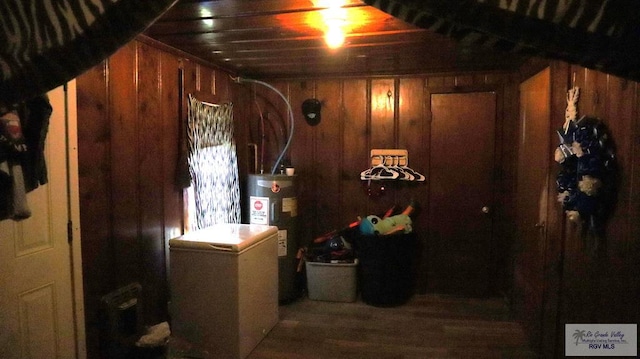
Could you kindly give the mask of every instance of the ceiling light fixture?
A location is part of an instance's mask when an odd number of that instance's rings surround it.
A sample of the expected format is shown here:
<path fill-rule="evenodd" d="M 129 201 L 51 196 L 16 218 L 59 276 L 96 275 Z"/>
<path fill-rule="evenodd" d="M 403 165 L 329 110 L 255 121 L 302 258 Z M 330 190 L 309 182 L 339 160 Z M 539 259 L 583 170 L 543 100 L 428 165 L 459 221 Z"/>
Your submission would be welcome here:
<path fill-rule="evenodd" d="M 321 2 L 321 6 L 326 7 L 323 11 L 323 16 L 326 28 L 325 29 L 325 41 L 330 48 L 334 49 L 343 45 L 345 38 L 345 27 L 347 22 L 346 19 L 346 11 L 343 7 L 343 0 L 328 0 Z"/>
<path fill-rule="evenodd" d="M 206 26 L 212 27 L 214 23 L 213 18 L 212 20 L 213 15 L 208 9 L 204 8 L 200 8 L 200 15 L 203 22 Z"/>
<path fill-rule="evenodd" d="M 333 25 L 328 25 L 327 29 L 325 33 L 325 41 L 329 47 L 329 48 L 334 49 L 341 47 L 343 45 L 345 38 L 345 34 L 341 24 L 331 24 Z"/>

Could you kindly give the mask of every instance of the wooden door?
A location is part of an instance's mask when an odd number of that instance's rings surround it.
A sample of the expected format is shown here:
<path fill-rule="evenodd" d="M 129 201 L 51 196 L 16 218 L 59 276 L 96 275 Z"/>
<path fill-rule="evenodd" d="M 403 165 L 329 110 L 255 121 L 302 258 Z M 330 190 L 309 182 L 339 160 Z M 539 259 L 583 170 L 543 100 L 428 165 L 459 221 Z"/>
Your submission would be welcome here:
<path fill-rule="evenodd" d="M 427 283 L 429 291 L 474 296 L 486 296 L 491 287 L 492 219 L 494 174 L 494 163 L 496 120 L 496 94 L 491 92 L 431 94 L 431 113 L 432 111 L 429 192 L 429 235 L 427 241 L 429 264 Z"/>
<path fill-rule="evenodd" d="M 71 95 L 67 97 L 62 87 L 52 90 L 49 95 L 53 110 L 45 148 L 49 182 L 27 194 L 27 201 L 32 213 L 30 218 L 20 221 L 5 220 L 0 222 L 0 358 L 6 359 L 29 358 L 84 358 L 84 331 L 83 318 L 75 313 L 83 313 L 80 265 L 77 165 L 75 150 L 75 82 L 69 85 Z M 71 229 L 75 237 L 73 242 L 68 243 L 67 228 L 68 221 L 72 221 Z M 67 140 L 73 159 L 67 162 Z M 67 116 L 70 132 L 68 137 L 65 118 Z M 65 100 L 70 110 L 65 117 Z"/>
<path fill-rule="evenodd" d="M 519 316 L 528 328 L 535 343 L 540 332 L 543 304 L 544 276 L 544 261 L 547 217 L 549 197 L 548 182 L 551 157 L 549 153 L 550 141 L 550 69 L 547 68 L 520 84 L 520 108 L 519 112 L 520 132 L 518 149 L 517 186 L 516 193 L 517 209 L 517 234 L 514 258 L 514 305 Z"/>

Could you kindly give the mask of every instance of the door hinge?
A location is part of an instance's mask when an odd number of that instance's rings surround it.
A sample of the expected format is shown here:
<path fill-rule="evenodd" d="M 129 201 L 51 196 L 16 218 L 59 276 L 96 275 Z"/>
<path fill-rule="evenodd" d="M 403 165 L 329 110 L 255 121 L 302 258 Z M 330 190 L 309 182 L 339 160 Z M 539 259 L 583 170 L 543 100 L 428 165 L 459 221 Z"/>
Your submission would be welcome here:
<path fill-rule="evenodd" d="M 73 225 L 71 220 L 69 220 L 67 224 L 67 237 L 68 243 L 71 243 L 73 240 Z"/>

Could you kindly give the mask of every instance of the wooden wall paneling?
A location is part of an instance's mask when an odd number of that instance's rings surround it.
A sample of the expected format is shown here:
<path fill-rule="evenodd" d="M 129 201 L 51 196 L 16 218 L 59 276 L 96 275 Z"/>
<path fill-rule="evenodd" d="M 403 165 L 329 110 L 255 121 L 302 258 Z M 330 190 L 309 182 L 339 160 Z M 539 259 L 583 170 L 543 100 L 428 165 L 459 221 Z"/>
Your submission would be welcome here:
<path fill-rule="evenodd" d="M 407 149 L 409 161 L 407 165 L 418 173 L 428 176 L 427 170 L 429 166 L 429 123 L 425 117 L 425 78 L 403 78 L 399 79 L 398 120 L 398 148 Z M 418 248 L 416 248 L 414 261 L 417 275 L 416 282 L 416 291 L 421 292 L 426 291 L 426 276 L 422 275 L 427 269 L 427 261 L 426 244 L 428 229 L 428 215 L 424 209 L 428 204 L 427 180 L 423 182 L 400 181 L 396 184 L 398 189 L 396 201 L 401 210 L 413 201 L 416 209 L 412 216 L 413 220 L 412 227 L 418 238 Z"/>
<path fill-rule="evenodd" d="M 248 144 L 255 144 L 257 147 L 257 153 L 254 154 L 254 148 L 249 149 L 250 157 L 256 156 L 253 163 L 248 164 L 248 169 L 249 173 L 260 173 L 261 166 L 264 168 L 264 164 L 262 164 L 262 155 L 263 139 L 262 135 L 260 113 L 263 112 L 257 108 L 260 106 L 256 92 L 256 85 L 239 84 L 235 93 L 235 98 L 236 104 L 240 106 L 244 115 L 243 122 L 247 132 L 248 140 Z"/>
<path fill-rule="evenodd" d="M 84 287 L 87 292 L 99 296 L 113 281 L 113 276 L 108 273 L 98 270 L 89 263 L 102 263 L 108 266 L 113 258 L 109 247 L 105 245 L 111 236 L 110 217 L 105 215 L 105 210 L 111 207 L 110 198 L 111 185 L 108 167 L 103 164 L 108 163 L 110 156 L 110 129 L 108 119 L 108 99 L 105 73 L 106 61 L 102 64 L 88 71 L 78 78 L 78 86 L 84 89 L 78 93 L 78 112 L 80 120 L 78 124 L 78 142 L 80 197 L 82 209 L 81 218 L 100 218 L 104 220 L 88 222 L 81 227 L 82 233 L 83 259 L 85 278 L 99 278 L 103 280 L 85 281 Z"/>
<path fill-rule="evenodd" d="M 299 215 L 301 246 L 307 245 L 309 239 L 315 238 L 317 234 L 315 220 L 318 216 L 315 204 L 317 200 L 315 167 L 314 162 L 315 135 L 316 127 L 309 125 L 304 118 L 301 107 L 304 100 L 316 97 L 315 82 L 311 81 L 292 81 L 289 85 L 289 100 L 294 116 L 294 132 L 289 152 L 292 166 L 293 164 L 297 178 L 298 191 L 297 195 Z M 321 109 L 321 122 L 326 120 L 323 109 Z"/>
<path fill-rule="evenodd" d="M 284 149 L 289 138 L 291 129 L 291 119 L 287 104 L 278 94 L 271 90 L 268 90 L 263 85 L 263 89 L 268 91 L 268 98 L 270 102 L 269 107 L 274 108 L 270 115 L 275 115 L 272 121 L 274 128 L 274 134 L 277 139 L 277 147 L 273 147 L 273 158 L 269 168 L 271 169 Z M 268 83 L 280 92 L 289 102 L 292 112 L 294 108 L 290 101 L 290 87 L 288 81 L 270 81 Z M 291 151 L 288 149 L 284 154 L 276 173 L 284 173 L 283 168 L 287 166 L 291 161 Z M 295 117 L 294 119 L 294 133 L 295 131 Z"/>
<path fill-rule="evenodd" d="M 299 175 L 308 173 L 311 169 L 311 165 L 313 161 L 314 133 L 316 127 L 309 125 L 305 119 L 301 109 L 302 104 L 306 99 L 316 98 L 315 81 L 301 80 L 303 81 L 291 81 L 288 86 L 289 94 L 289 100 L 294 116 L 294 133 L 289 151 L 292 165 L 296 168 L 296 173 Z M 324 108 L 321 108 L 321 121 L 325 121 L 324 114 Z"/>
<path fill-rule="evenodd" d="M 441 86 L 446 87 L 453 88 L 458 86 L 458 84 L 457 80 L 458 76 L 456 75 L 446 75 L 448 76 L 443 76 L 443 85 Z"/>
<path fill-rule="evenodd" d="M 184 137 L 184 141 L 182 145 L 184 153 L 183 154 L 183 160 L 188 163 L 183 167 L 183 171 L 189 172 L 188 162 L 189 144 L 187 135 L 187 131 L 189 118 L 189 96 L 195 94 L 196 90 L 197 68 L 197 64 L 189 59 L 181 58 L 180 61 L 181 77 L 181 91 L 182 95 L 181 104 L 179 110 L 182 123 L 185 128 L 183 133 Z M 189 222 L 195 218 L 186 210 L 194 204 L 188 202 L 191 200 L 186 194 L 183 197 L 183 207 L 185 210 L 185 214 L 183 217 L 185 224 L 185 231 L 189 231 L 194 224 L 194 223 Z M 190 172 L 188 178 L 192 180 Z"/>
<path fill-rule="evenodd" d="M 398 93 L 399 98 L 398 101 L 397 113 L 398 141 L 397 148 L 407 149 L 409 161 L 408 166 L 420 173 L 423 174 L 428 167 L 428 137 L 425 137 L 425 131 L 429 124 L 424 120 L 425 102 L 423 91 L 424 89 L 424 78 L 402 78 L 399 80 Z M 425 182 L 398 181 L 398 189 L 397 199 L 398 205 L 403 206 L 408 205 L 413 198 L 419 204 L 426 205 L 426 197 Z M 416 230 L 421 229 L 418 225 Z"/>
<path fill-rule="evenodd" d="M 99 319 L 100 297 L 116 286 L 116 277 L 104 268 L 115 268 L 110 209 L 111 207 L 110 144 L 109 100 L 107 88 L 107 62 L 105 61 L 77 77 L 77 88 L 83 90 L 77 92 L 78 120 L 78 154 L 81 228 L 83 280 L 87 353 L 88 358 L 98 357 L 99 353 L 98 339 L 100 335 L 100 324 Z"/>
<path fill-rule="evenodd" d="M 596 104 L 598 101 L 598 97 L 597 85 L 596 87 L 598 73 L 595 71 L 577 66 L 573 66 L 575 72 L 577 73 L 574 85 L 580 87 L 580 98 L 578 104 L 578 115 L 584 115 L 597 116 L 596 109 Z"/>
<path fill-rule="evenodd" d="M 445 86 L 444 77 L 442 76 L 438 76 L 433 75 L 429 76 L 425 76 L 425 87 L 428 88 L 442 88 Z"/>
<path fill-rule="evenodd" d="M 494 221 L 494 237 L 500 240 L 495 242 L 494 260 L 496 271 L 496 279 L 494 292 L 507 296 L 512 284 L 512 275 L 513 271 L 510 253 L 514 242 L 516 230 L 515 221 L 516 221 L 515 190 L 517 169 L 517 153 L 518 121 L 514 120 L 518 118 L 518 93 L 517 82 L 506 76 L 488 76 L 484 78 L 486 84 L 500 88 L 498 107 L 499 122 L 496 140 L 497 145 L 496 152 L 497 161 L 496 176 L 496 182 L 494 218 L 500 219 Z"/>
<path fill-rule="evenodd" d="M 562 285 L 562 258 L 564 245 L 563 228 L 563 212 L 562 205 L 556 201 L 557 191 L 555 180 L 560 166 L 554 161 L 550 161 L 548 172 L 549 180 L 547 189 L 549 194 L 546 219 L 546 244 L 545 244 L 543 277 L 544 283 L 544 296 L 541 323 L 541 341 L 540 351 L 544 357 L 555 357 L 564 351 L 564 341 L 558 340 L 564 336 L 563 328 L 558 327 L 560 300 L 560 289 Z M 551 89 L 550 107 L 551 118 L 549 131 L 551 138 L 549 145 L 549 154 L 553 153 L 559 144 L 555 131 L 562 126 L 566 105 L 566 95 L 571 79 L 569 65 L 563 62 L 552 62 L 551 67 Z"/>
<path fill-rule="evenodd" d="M 316 127 L 315 157 L 314 162 L 316 170 L 316 189 L 317 223 L 319 232 L 323 233 L 343 227 L 350 218 L 345 218 L 340 204 L 344 195 L 341 178 L 343 162 L 342 163 L 343 141 L 342 105 L 342 85 L 340 79 L 317 82 L 316 96 L 322 102 L 322 121 Z"/>
<path fill-rule="evenodd" d="M 589 257 L 585 253 L 585 249 L 580 234 L 580 226 L 568 220 L 565 214 L 564 219 L 564 243 L 562 283 L 559 314 L 561 315 L 560 322 L 565 323 L 591 322 L 592 317 L 589 303 L 593 303 L 597 299 L 592 297 L 590 281 L 576 279 L 591 277 Z M 593 115 L 593 98 L 594 90 L 592 74 L 589 70 L 575 66 L 571 66 L 572 86 L 578 86 L 581 92 L 578 104 L 578 116 L 587 115 Z M 553 119 L 557 129 L 561 126 L 565 119 L 562 117 Z"/>
<path fill-rule="evenodd" d="M 184 88 L 184 102 L 183 109 L 185 118 L 188 118 L 188 98 L 189 94 L 194 95 L 198 90 L 199 65 L 193 61 L 187 59 L 183 59 L 183 72 L 184 80 L 183 78 Z"/>
<path fill-rule="evenodd" d="M 472 75 L 458 75 L 460 76 L 456 76 L 455 82 L 455 86 L 463 87 L 477 85 L 481 84 L 484 82 L 482 78 L 477 78 Z M 478 80 L 482 81 L 479 83 L 475 82 Z"/>
<path fill-rule="evenodd" d="M 167 53 L 144 41 L 133 41 L 122 48 L 102 64 L 88 71 L 78 78 L 79 156 L 84 279 L 85 283 L 87 342 L 89 357 L 100 357 L 100 330 L 104 326 L 101 297 L 121 286 L 137 281 L 143 286 L 141 302 L 143 313 L 140 324 L 153 324 L 166 318 L 166 302 L 168 295 L 166 278 L 167 239 L 181 234 L 183 221 L 182 192 L 175 184 L 180 119 L 187 119 L 187 93 L 207 93 L 196 88 L 208 87 L 208 97 L 204 100 L 215 101 L 214 95 L 229 100 L 231 95 L 230 80 L 218 81 L 214 70 L 197 62 Z M 179 84 L 178 69 L 184 68 L 183 85 Z M 180 93 L 186 94 L 178 99 Z"/>
<path fill-rule="evenodd" d="M 508 206 L 509 198 L 513 196 L 514 192 L 510 192 L 512 184 L 509 183 L 510 179 L 504 176 L 504 169 L 512 166 L 515 160 L 509 156 L 514 145 L 512 133 L 517 132 L 517 121 L 511 121 L 512 118 L 517 118 L 517 113 L 515 109 L 507 104 L 507 100 L 515 102 L 515 95 L 505 95 L 505 88 L 507 81 L 497 77 L 490 79 L 485 76 L 474 76 L 475 86 L 493 88 L 496 95 L 495 158 L 493 171 L 494 177 L 492 219 L 492 235 L 493 239 L 490 263 L 494 279 L 491 283 L 490 293 L 503 294 L 506 287 L 507 278 L 508 256 L 510 248 L 508 247 L 509 239 L 513 232 L 505 230 L 504 224 L 512 212 L 512 208 Z M 494 80 L 494 82 L 487 81 Z"/>
<path fill-rule="evenodd" d="M 606 252 L 614 258 L 624 258 L 629 250 L 628 245 L 632 240 L 629 235 L 631 224 L 631 220 L 628 212 L 631 205 L 630 198 L 627 191 L 631 188 L 631 173 L 633 153 L 633 137 L 628 135 L 633 133 L 634 118 L 638 115 L 637 104 L 635 98 L 636 89 L 633 83 L 616 77 L 607 75 L 608 81 L 605 89 L 598 88 L 600 93 L 604 92 L 602 102 L 606 112 L 599 116 L 611 134 L 611 139 L 615 145 L 616 155 L 620 173 L 618 187 L 622 190 L 617 192 L 616 207 L 607 225 Z"/>
<path fill-rule="evenodd" d="M 426 176 L 424 195 L 424 202 L 419 211 L 419 222 L 423 222 L 424 229 L 427 234 L 422 253 L 423 259 L 420 264 L 418 273 L 417 284 L 417 291 L 422 294 L 426 294 L 431 286 L 431 259 L 433 255 L 432 249 L 434 245 L 431 241 L 429 222 L 431 221 L 430 204 L 431 199 L 430 194 L 432 181 L 431 174 L 430 154 L 431 152 L 431 132 L 433 117 L 431 98 L 433 93 L 438 91 L 441 87 L 439 81 L 434 81 L 434 77 L 429 76 L 425 78 L 425 86 L 423 90 L 425 125 L 424 133 L 425 139 L 422 150 L 422 158 L 416 163 L 417 158 L 410 159 L 411 165 L 423 170 L 422 174 Z"/>
<path fill-rule="evenodd" d="M 138 247 L 139 219 L 138 162 L 138 131 L 136 79 L 137 73 L 136 64 L 137 60 L 136 55 L 137 42 L 132 42 L 123 47 L 110 58 L 109 65 L 109 90 L 110 100 L 109 107 L 111 122 L 111 163 L 112 195 L 113 217 L 113 238 L 116 254 L 115 273 L 119 287 L 138 280 L 140 252 Z"/>
<path fill-rule="evenodd" d="M 200 70 L 200 92 L 206 93 L 211 96 L 210 101 L 216 103 L 226 102 L 220 95 L 217 90 L 216 85 L 217 78 L 216 77 L 216 72 L 214 69 L 204 66 L 199 66 Z"/>
<path fill-rule="evenodd" d="M 472 84 L 477 85 L 496 85 L 503 82 L 500 75 L 498 74 L 492 74 L 479 73 L 470 75 L 472 78 Z"/>
<path fill-rule="evenodd" d="M 166 319 L 167 315 L 166 311 L 167 291 L 165 277 L 165 252 L 163 223 L 164 219 L 163 187 L 165 182 L 163 166 L 165 153 L 163 146 L 164 131 L 162 114 L 161 61 L 160 53 L 157 49 L 140 42 L 138 46 L 137 97 L 138 139 L 135 143 L 139 146 L 138 162 L 136 167 L 139 190 L 139 209 L 140 235 L 138 239 L 140 255 L 140 274 L 141 280 L 145 285 L 142 292 L 142 307 L 144 311 L 145 325 L 154 325 Z"/>
<path fill-rule="evenodd" d="M 220 103 L 229 101 L 229 99 L 223 98 L 218 90 L 221 86 L 217 83 L 218 77 L 214 68 L 201 64 L 199 64 L 200 90 L 198 91 L 205 93 L 209 95 L 210 102 L 216 103 Z"/>
<path fill-rule="evenodd" d="M 630 200 L 629 210 L 628 214 L 630 221 L 629 241 L 627 245 L 628 249 L 625 268 L 628 274 L 640 273 L 640 221 L 636 220 L 640 217 L 640 112 L 640 96 L 639 85 L 637 82 L 632 85 L 634 89 L 634 108 L 629 136 L 631 140 L 630 153 L 630 159 L 628 172 L 629 180 L 629 191 L 627 192 Z M 640 281 L 636 278 L 628 289 L 629 297 L 636 298 L 640 298 Z M 629 318 L 635 318 L 635 322 L 640 322 L 640 308 L 631 302 L 627 307 L 629 312 Z"/>
<path fill-rule="evenodd" d="M 395 87 L 395 79 L 373 79 L 371 82 L 371 113 L 370 144 L 371 148 L 377 148 L 381 149 L 388 148 L 395 148 L 396 144 L 395 111 L 395 98 L 396 94 Z"/>
<path fill-rule="evenodd" d="M 266 174 L 270 174 L 275 156 L 273 155 L 276 144 L 274 127 L 272 123 L 275 117 L 273 109 L 269 106 L 267 98 L 269 90 L 261 85 L 252 83 L 243 85 L 251 89 L 252 96 L 250 125 L 251 123 L 251 135 L 253 140 L 260 145 L 259 157 L 259 168 Z"/>
<path fill-rule="evenodd" d="M 608 114 L 609 106 L 609 90 L 610 80 L 614 77 L 611 75 L 592 70 L 589 71 L 593 74 L 594 84 L 595 85 L 592 102 L 594 107 L 593 111 L 593 115 L 598 117 L 603 118 Z"/>
<path fill-rule="evenodd" d="M 542 337 L 541 326 L 544 292 L 544 269 L 547 215 L 549 203 L 548 169 L 551 161 L 549 149 L 552 139 L 549 130 L 553 117 L 551 113 L 551 69 L 547 68 L 520 84 L 520 111 L 521 133 L 519 140 L 519 158 L 517 192 L 519 250 L 516 256 L 515 281 L 517 304 L 519 315 L 523 320 L 531 338 L 536 347 L 540 346 Z"/>
<path fill-rule="evenodd" d="M 341 173 L 341 186 L 343 194 L 341 204 L 343 219 L 342 226 L 345 226 L 357 220 L 358 216 L 364 217 L 369 214 L 368 201 L 368 195 L 366 190 L 367 182 L 360 179 L 360 173 L 370 167 L 370 149 L 368 145 L 368 120 L 369 112 L 367 87 L 367 79 L 345 79 L 342 84 L 341 120 L 343 129 L 342 136 L 343 147 Z"/>
<path fill-rule="evenodd" d="M 257 157 L 257 168 L 256 173 L 260 173 L 260 168 L 267 168 L 264 166 L 263 153 L 263 143 L 264 139 L 262 134 L 260 113 L 262 113 L 260 101 L 263 101 L 258 96 L 256 89 L 257 85 L 240 84 L 238 91 L 247 95 L 235 100 L 242 104 L 243 110 L 247 117 L 245 119 L 250 143 L 254 143 L 258 146 Z M 242 98 L 247 103 L 240 102 Z M 255 164 L 251 164 L 252 167 Z"/>
<path fill-rule="evenodd" d="M 162 164 L 162 170 L 163 181 L 162 185 L 163 201 L 163 236 L 166 266 L 168 275 L 169 251 L 168 240 L 183 234 L 183 209 L 182 190 L 177 184 L 177 171 L 180 158 L 180 132 L 185 130 L 182 124 L 179 111 L 180 93 L 179 89 L 182 85 L 179 80 L 179 69 L 180 63 L 178 58 L 165 52 L 161 52 L 160 59 L 161 98 L 160 103 L 163 134 L 160 145 L 163 149 Z"/>
<path fill-rule="evenodd" d="M 260 125 L 261 120 L 259 111 L 262 111 L 262 119 L 264 123 L 265 152 L 264 157 L 264 173 L 270 174 L 278 157 L 286 144 L 289 127 L 289 116 L 286 104 L 280 96 L 272 90 L 260 84 L 250 84 L 255 88 L 256 94 L 255 100 L 260 105 L 255 107 L 257 118 L 257 125 Z M 286 97 L 288 92 L 286 88 L 286 83 L 270 81 L 268 84 L 277 89 Z M 259 126 L 257 133 L 261 134 Z M 276 173 L 280 173 L 279 169 L 276 169 Z"/>
<path fill-rule="evenodd" d="M 256 84 L 252 84 L 255 93 L 254 104 L 255 106 L 253 110 L 256 114 L 257 124 L 257 136 L 262 140 L 261 167 L 265 174 L 270 174 L 275 160 L 276 152 L 278 147 L 277 132 L 276 128 L 273 124 L 276 118 L 275 112 L 267 99 L 268 95 L 276 96 L 273 92 L 269 94 L 267 89 Z"/>
<path fill-rule="evenodd" d="M 609 80 L 599 82 L 599 92 L 603 93 L 601 106 L 605 109 L 601 119 L 608 128 L 616 147 L 616 156 L 621 174 L 618 185 L 621 190 L 617 192 L 616 208 L 607 224 L 606 236 L 603 240 L 603 250 L 607 255 L 597 262 L 597 273 L 601 276 L 596 284 L 599 295 L 599 306 L 598 317 L 622 322 L 627 319 L 628 312 L 633 310 L 624 299 L 627 291 L 634 286 L 638 279 L 625 268 L 628 264 L 627 259 L 629 254 L 633 253 L 629 245 L 633 240 L 629 235 L 631 231 L 631 219 L 629 212 L 631 205 L 629 192 L 631 188 L 632 148 L 632 137 L 628 135 L 633 133 L 633 118 L 637 117 L 635 98 L 635 89 L 631 83 L 614 76 L 602 75 Z"/>
<path fill-rule="evenodd" d="M 234 83 L 229 74 L 221 70 L 216 69 L 213 74 L 213 79 L 212 77 L 213 85 L 215 90 L 215 94 L 226 101 L 233 101 L 233 93 Z"/>
<path fill-rule="evenodd" d="M 634 81 L 633 86 L 634 92 L 633 97 L 634 103 L 631 130 L 629 134 L 631 141 L 630 153 L 631 160 L 630 162 L 631 166 L 628 171 L 630 177 L 629 181 L 630 185 L 629 192 L 630 201 L 629 218 L 640 218 L 640 192 L 640 103 L 640 84 Z M 631 221 L 630 238 L 635 239 L 630 245 L 630 249 L 634 250 L 636 254 L 640 247 L 637 239 L 640 239 L 640 221 Z M 637 260 L 636 265 L 640 264 Z"/>
<path fill-rule="evenodd" d="M 219 103 L 221 102 L 215 91 L 214 82 L 215 71 L 207 67 L 197 64 L 196 66 L 197 70 L 196 81 L 196 89 L 194 94 L 199 100 L 204 101 L 211 103 Z"/>
<path fill-rule="evenodd" d="M 397 133 L 395 107 L 397 93 L 396 88 L 396 80 L 392 78 L 385 78 L 383 79 L 372 79 L 370 85 L 370 136 L 369 143 L 370 149 L 392 149 L 397 147 Z M 379 193 L 379 196 L 374 195 L 370 197 L 369 214 L 381 215 L 389 208 L 393 206 L 396 202 L 393 183 L 386 181 L 371 181 L 371 187 L 374 193 Z"/>
<path fill-rule="evenodd" d="M 238 167 L 240 184 L 241 206 L 242 218 L 241 223 L 249 223 L 249 215 L 248 206 L 244 204 L 248 202 L 248 195 L 247 182 L 248 174 L 255 174 L 255 161 L 259 159 L 259 144 L 251 135 L 252 123 L 256 121 L 252 111 L 254 94 L 246 86 L 234 84 L 229 86 L 231 96 L 234 102 L 234 132 L 236 144 L 236 150 L 238 158 Z M 249 144 L 254 144 L 258 146 L 258 154 L 254 156 L 254 148 Z"/>
<path fill-rule="evenodd" d="M 606 235 L 600 252 L 596 255 L 590 255 L 579 226 L 570 222 L 566 223 L 563 277 L 561 292 L 561 317 L 559 323 L 576 322 L 597 322 L 603 320 L 619 320 L 626 323 L 635 314 L 637 320 L 638 306 L 625 304 L 637 297 L 638 285 L 636 279 L 629 275 L 638 259 L 638 251 L 628 251 L 627 237 L 631 247 L 637 248 L 638 238 L 629 237 L 631 225 L 630 208 L 632 203 L 627 201 L 630 196 L 631 184 L 631 172 L 627 172 L 632 167 L 633 131 L 633 124 L 637 115 L 637 98 L 635 86 L 625 86 L 624 82 L 611 76 L 577 66 L 572 66 L 571 72 L 576 74 L 575 84 L 581 88 L 581 96 L 578 105 L 579 115 L 597 116 L 605 122 L 617 147 L 616 152 L 621 179 L 619 184 L 618 203 L 612 217 L 608 222 Z"/>

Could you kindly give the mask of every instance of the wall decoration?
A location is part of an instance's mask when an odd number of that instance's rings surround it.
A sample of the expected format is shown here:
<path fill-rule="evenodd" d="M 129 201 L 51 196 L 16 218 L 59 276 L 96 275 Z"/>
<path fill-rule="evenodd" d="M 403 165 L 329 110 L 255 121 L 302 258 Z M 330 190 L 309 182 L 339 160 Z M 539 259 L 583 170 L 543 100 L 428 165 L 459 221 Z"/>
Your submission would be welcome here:
<path fill-rule="evenodd" d="M 583 224 L 583 230 L 584 238 L 590 240 L 585 243 L 588 250 L 592 252 L 597 251 L 601 240 L 604 236 L 604 230 L 606 220 L 613 210 L 615 199 L 616 169 L 614 147 L 605 125 L 599 118 L 583 116 L 578 119 L 577 103 L 579 98 L 579 87 L 574 87 L 568 91 L 564 126 L 557 131 L 560 143 L 555 152 L 554 159 L 560 164 L 561 168 L 556 181 L 558 193 L 557 199 L 562 205 L 569 220 L 573 222 Z"/>
<path fill-rule="evenodd" d="M 320 101 L 314 98 L 311 98 L 304 101 L 301 106 L 302 112 L 307 123 L 311 126 L 315 126 L 319 124 L 321 120 L 321 109 L 322 105 Z"/>

